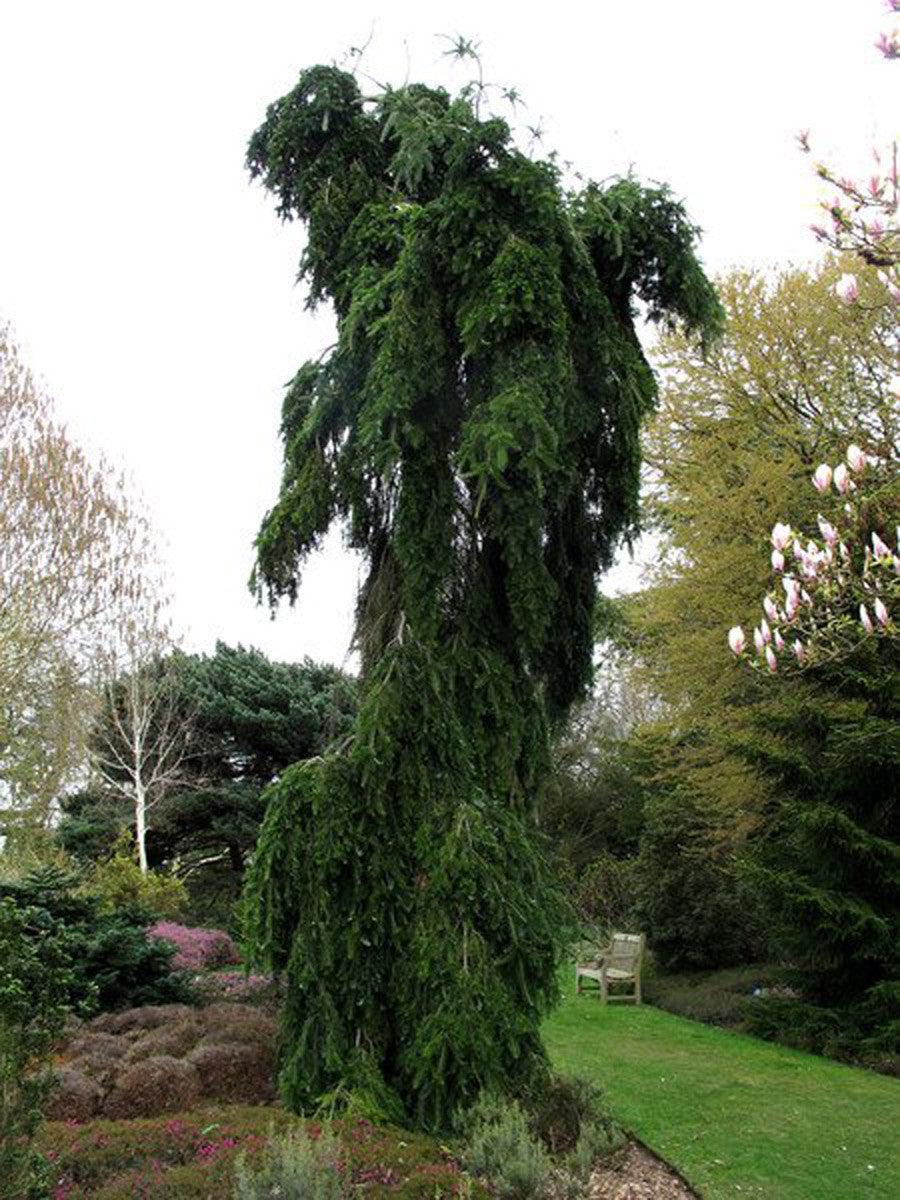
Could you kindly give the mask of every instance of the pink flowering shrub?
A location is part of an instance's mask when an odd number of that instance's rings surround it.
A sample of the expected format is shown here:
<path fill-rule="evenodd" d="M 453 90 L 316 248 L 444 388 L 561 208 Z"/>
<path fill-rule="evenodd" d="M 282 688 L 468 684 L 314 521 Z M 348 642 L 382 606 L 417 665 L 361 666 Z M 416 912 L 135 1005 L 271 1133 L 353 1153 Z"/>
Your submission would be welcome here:
<path fill-rule="evenodd" d="M 227 1000 L 242 1003 L 277 1002 L 283 992 L 283 984 L 268 974 L 246 974 L 241 971 L 230 971 L 226 970 L 207 974 L 196 982 L 195 988 L 203 1001 Z"/>
<path fill-rule="evenodd" d="M 226 932 L 219 930 L 186 927 L 170 921 L 159 921 L 147 930 L 147 936 L 171 942 L 176 946 L 176 952 L 171 965 L 174 970 L 199 971 L 240 962 L 240 956 L 231 938 Z"/>

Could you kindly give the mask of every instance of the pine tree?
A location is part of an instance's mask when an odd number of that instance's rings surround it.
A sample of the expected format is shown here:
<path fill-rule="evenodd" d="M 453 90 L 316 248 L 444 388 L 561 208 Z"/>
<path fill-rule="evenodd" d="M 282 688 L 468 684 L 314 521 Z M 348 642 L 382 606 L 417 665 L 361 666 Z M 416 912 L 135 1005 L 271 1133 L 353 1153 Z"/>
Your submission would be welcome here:
<path fill-rule="evenodd" d="M 340 749 L 289 769 L 273 789 L 246 895 L 249 934 L 258 960 L 288 974 L 281 1085 L 287 1104 L 303 1110 L 325 1094 L 363 1093 L 385 1113 L 437 1128 L 483 1087 L 520 1092 L 540 1084 L 547 1066 L 538 1026 L 552 1000 L 567 910 L 538 839 L 534 819 L 549 768 L 548 731 L 590 682 L 595 581 L 637 519 L 640 421 L 654 403 L 655 384 L 635 332 L 636 299 L 654 321 L 676 321 L 707 338 L 719 329 L 720 306 L 694 255 L 696 231 L 665 188 L 643 188 L 631 178 L 567 193 L 554 166 L 522 155 L 502 119 L 481 119 L 471 93 L 458 97 L 414 83 L 365 101 L 353 77 L 329 66 L 304 70 L 294 90 L 273 104 L 249 144 L 248 169 L 274 194 L 282 219 L 304 221 L 308 237 L 301 267 L 313 303 L 330 300 L 338 320 L 338 343 L 324 360 L 303 365 L 288 388 L 283 407 L 284 474 L 279 499 L 261 524 L 253 584 L 271 603 L 297 594 L 303 560 L 336 521 L 368 569 L 358 600 L 356 636 L 362 664 L 359 712 L 352 737 Z"/>

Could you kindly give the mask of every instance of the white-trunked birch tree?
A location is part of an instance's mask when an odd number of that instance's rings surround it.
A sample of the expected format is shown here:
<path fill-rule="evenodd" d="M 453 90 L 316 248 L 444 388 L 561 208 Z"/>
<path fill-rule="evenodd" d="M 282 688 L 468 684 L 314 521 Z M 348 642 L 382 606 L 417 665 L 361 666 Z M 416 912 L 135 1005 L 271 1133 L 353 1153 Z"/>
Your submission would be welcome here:
<path fill-rule="evenodd" d="M 154 808 L 186 784 L 197 785 L 197 739 L 193 714 L 180 679 L 181 659 L 164 624 L 155 622 L 151 611 L 148 623 L 128 629 L 117 652 L 107 660 L 101 683 L 101 703 L 90 741 L 91 763 L 103 791 L 126 800 L 133 814 L 136 849 L 141 872 L 148 872 L 147 835 Z"/>

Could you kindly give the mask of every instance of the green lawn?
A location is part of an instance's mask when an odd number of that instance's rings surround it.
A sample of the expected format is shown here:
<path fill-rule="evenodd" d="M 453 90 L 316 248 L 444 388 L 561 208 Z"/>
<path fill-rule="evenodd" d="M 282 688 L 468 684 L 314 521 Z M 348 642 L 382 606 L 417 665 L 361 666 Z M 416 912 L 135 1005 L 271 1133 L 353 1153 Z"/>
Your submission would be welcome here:
<path fill-rule="evenodd" d="M 604 1008 L 593 994 L 574 995 L 574 983 L 567 980 L 563 1001 L 543 1028 L 553 1063 L 563 1073 L 582 1075 L 604 1086 L 617 1119 L 651 1148 L 676 1167 L 707 1200 L 747 1196 L 774 1200 L 854 1200 L 870 1197 L 900 1198 L 900 1083 L 896 1080 L 680 1018 L 649 1006 L 614 1005 Z"/>

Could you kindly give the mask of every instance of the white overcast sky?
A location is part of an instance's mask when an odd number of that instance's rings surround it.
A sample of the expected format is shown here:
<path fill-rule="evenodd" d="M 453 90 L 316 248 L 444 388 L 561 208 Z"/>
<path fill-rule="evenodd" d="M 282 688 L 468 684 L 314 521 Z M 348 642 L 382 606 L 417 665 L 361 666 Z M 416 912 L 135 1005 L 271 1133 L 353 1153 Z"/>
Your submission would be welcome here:
<path fill-rule="evenodd" d="M 437 34 L 461 34 L 480 41 L 486 78 L 515 86 L 546 131 L 545 145 L 596 180 L 627 171 L 670 184 L 705 231 L 701 252 L 709 269 L 810 259 L 818 252 L 808 231 L 818 190 L 793 138 L 801 127 L 844 168 L 868 170 L 868 148 L 893 137 L 898 70 L 872 48 L 890 21 L 880 0 L 644 0 L 557 0 L 554 4 L 357 2 L 138 0 L 0 0 L 0 309 L 74 434 L 130 473 L 166 551 L 177 622 L 190 649 L 211 649 L 216 639 L 257 645 L 275 658 L 345 661 L 358 570 L 337 541 L 309 568 L 299 604 L 272 622 L 246 591 L 255 530 L 276 495 L 281 465 L 277 429 L 283 384 L 332 340 L 327 314 L 310 317 L 294 280 L 303 232 L 280 224 L 265 193 L 249 183 L 243 164 L 246 142 L 270 102 L 291 88 L 301 67 L 334 60 L 372 36 L 363 67 L 381 81 L 465 82 L 466 73 L 449 72 Z"/>

